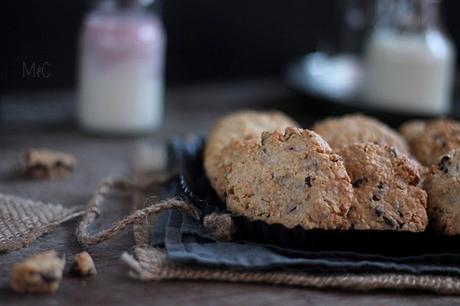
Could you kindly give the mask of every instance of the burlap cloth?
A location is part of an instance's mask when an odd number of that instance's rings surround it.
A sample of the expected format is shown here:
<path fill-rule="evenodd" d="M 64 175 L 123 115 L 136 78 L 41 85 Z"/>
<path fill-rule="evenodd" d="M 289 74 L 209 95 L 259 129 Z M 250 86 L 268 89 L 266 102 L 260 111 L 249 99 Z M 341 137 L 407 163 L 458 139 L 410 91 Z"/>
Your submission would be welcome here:
<path fill-rule="evenodd" d="M 86 211 L 85 215 L 76 233 L 78 240 L 83 244 L 97 243 L 110 238 L 129 225 L 133 225 L 135 245 L 131 254 L 126 252 L 122 255 L 122 259 L 130 268 L 130 276 L 136 279 L 144 281 L 179 280 L 198 280 L 259 283 L 317 288 L 335 288 L 355 290 L 392 289 L 402 290 L 409 289 L 425 290 L 445 294 L 460 294 L 460 278 L 435 275 L 393 274 L 343 274 L 325 275 L 311 274 L 307 272 L 275 271 L 241 271 L 193 265 L 175 264 L 167 260 L 164 250 L 152 247 L 149 243 L 149 237 L 155 215 L 164 209 L 177 209 L 194 213 L 195 208 L 191 205 L 178 199 L 172 199 L 152 204 L 147 195 L 147 184 L 128 183 L 123 181 L 108 180 L 101 183 Z M 107 229 L 95 234 L 90 234 L 87 229 L 98 213 L 104 198 L 111 188 L 115 188 L 129 191 L 133 193 L 133 213 Z"/>
<path fill-rule="evenodd" d="M 64 222 L 79 216 L 83 213 L 83 209 L 79 207 L 68 209 L 59 204 L 54 204 L 46 203 L 9 195 L 0 194 L 0 252 L 13 251 L 25 247 L 34 241 L 39 237 L 53 230 L 55 227 Z"/>

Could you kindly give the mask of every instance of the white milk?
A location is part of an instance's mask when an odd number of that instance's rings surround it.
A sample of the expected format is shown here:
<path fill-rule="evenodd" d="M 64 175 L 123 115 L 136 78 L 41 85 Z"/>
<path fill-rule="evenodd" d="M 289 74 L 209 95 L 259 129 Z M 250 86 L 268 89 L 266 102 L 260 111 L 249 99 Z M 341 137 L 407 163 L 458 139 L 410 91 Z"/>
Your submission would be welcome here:
<path fill-rule="evenodd" d="M 103 70 L 94 69 L 91 63 L 91 59 L 86 59 L 82 64 L 81 88 L 79 110 L 81 124 L 90 130 L 124 132 L 140 132 L 155 129 L 161 124 L 163 112 L 163 83 L 161 79 L 152 79 L 150 67 L 145 65 L 145 61 L 132 59 L 120 61 Z"/>
<path fill-rule="evenodd" d="M 368 42 L 366 50 L 366 58 L 367 64 L 366 79 L 363 91 L 364 96 L 368 103 L 387 109 L 398 110 L 409 113 L 428 114 L 444 114 L 449 110 L 451 101 L 451 91 L 453 79 L 454 60 L 455 56 L 454 49 L 449 41 L 439 31 L 429 30 L 423 33 L 396 33 L 392 31 L 381 30 L 374 33 Z"/>
<path fill-rule="evenodd" d="M 112 14 L 106 15 L 95 15 L 88 18 L 82 38 L 82 51 L 80 59 L 80 92 L 78 110 L 78 116 L 80 124 L 84 129 L 97 132 L 134 133 L 152 131 L 161 125 L 163 114 L 163 58 L 164 38 L 160 21 L 145 16 Z"/>

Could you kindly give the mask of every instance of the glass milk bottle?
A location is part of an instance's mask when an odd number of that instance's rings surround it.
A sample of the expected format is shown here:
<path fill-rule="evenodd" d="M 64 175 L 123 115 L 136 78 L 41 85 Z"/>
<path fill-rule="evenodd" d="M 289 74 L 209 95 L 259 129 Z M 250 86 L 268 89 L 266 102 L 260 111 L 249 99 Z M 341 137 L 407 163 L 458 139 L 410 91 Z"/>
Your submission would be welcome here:
<path fill-rule="evenodd" d="M 455 51 L 452 43 L 440 28 L 438 17 L 439 2 L 434 0 L 379 0 L 377 4 L 377 22 L 374 30 L 368 40 L 366 48 L 366 59 L 367 65 L 366 78 L 363 89 L 363 94 L 366 101 L 380 108 L 390 109 L 408 113 L 424 115 L 439 115 L 447 113 L 450 107 L 454 72 Z"/>
<path fill-rule="evenodd" d="M 164 94 L 163 69 L 165 38 L 163 27 L 160 18 L 148 12 L 141 2 L 135 1 L 105 1 L 100 3 L 99 7 L 88 15 L 84 21 L 81 37 L 81 48 L 80 53 L 78 120 L 83 129 L 94 132 L 123 134 L 144 133 L 152 131 L 161 125 L 163 114 Z"/>

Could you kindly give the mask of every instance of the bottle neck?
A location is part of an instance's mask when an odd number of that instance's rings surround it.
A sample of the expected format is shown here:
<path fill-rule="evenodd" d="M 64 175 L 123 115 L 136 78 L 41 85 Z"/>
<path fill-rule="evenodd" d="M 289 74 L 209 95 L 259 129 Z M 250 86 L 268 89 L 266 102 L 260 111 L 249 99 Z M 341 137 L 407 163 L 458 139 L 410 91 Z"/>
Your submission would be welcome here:
<path fill-rule="evenodd" d="M 153 2 L 154 4 L 154 0 L 101 0 L 98 4 L 97 8 L 102 11 L 126 10 L 138 10 L 147 9 Z"/>
<path fill-rule="evenodd" d="M 435 0 L 379 0 L 377 3 L 377 26 L 380 27 L 388 28 L 403 32 L 420 32 L 439 27 L 439 1 Z"/>

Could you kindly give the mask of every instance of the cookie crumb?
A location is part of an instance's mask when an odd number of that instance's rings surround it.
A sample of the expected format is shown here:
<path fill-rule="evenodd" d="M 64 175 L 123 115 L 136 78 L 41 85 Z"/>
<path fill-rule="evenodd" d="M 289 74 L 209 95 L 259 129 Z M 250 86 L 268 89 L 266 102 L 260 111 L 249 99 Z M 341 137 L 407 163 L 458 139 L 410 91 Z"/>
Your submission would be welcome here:
<path fill-rule="evenodd" d="M 218 240 L 226 241 L 231 240 L 232 236 L 236 232 L 236 228 L 232 218 L 230 214 L 224 214 L 212 213 L 206 216 L 205 215 L 203 222 L 203 226 L 209 231 L 212 236 Z"/>
<path fill-rule="evenodd" d="M 14 264 L 10 276 L 10 285 L 13 290 L 20 293 L 39 293 L 50 294 L 54 293 L 58 290 L 62 277 L 65 264 L 65 258 L 63 255 L 59 255 L 56 251 L 52 250 L 34 255 L 19 263 Z"/>
<path fill-rule="evenodd" d="M 97 274 L 97 271 L 93 260 L 89 253 L 85 251 L 84 251 L 76 255 L 75 255 L 71 268 L 71 273 L 75 275 L 84 276 L 93 276 Z"/>
<path fill-rule="evenodd" d="M 27 150 L 24 156 L 25 169 L 28 176 L 39 179 L 61 179 L 70 173 L 74 168 L 76 164 L 76 158 L 72 155 L 67 153 L 41 148 L 34 148 Z"/>

